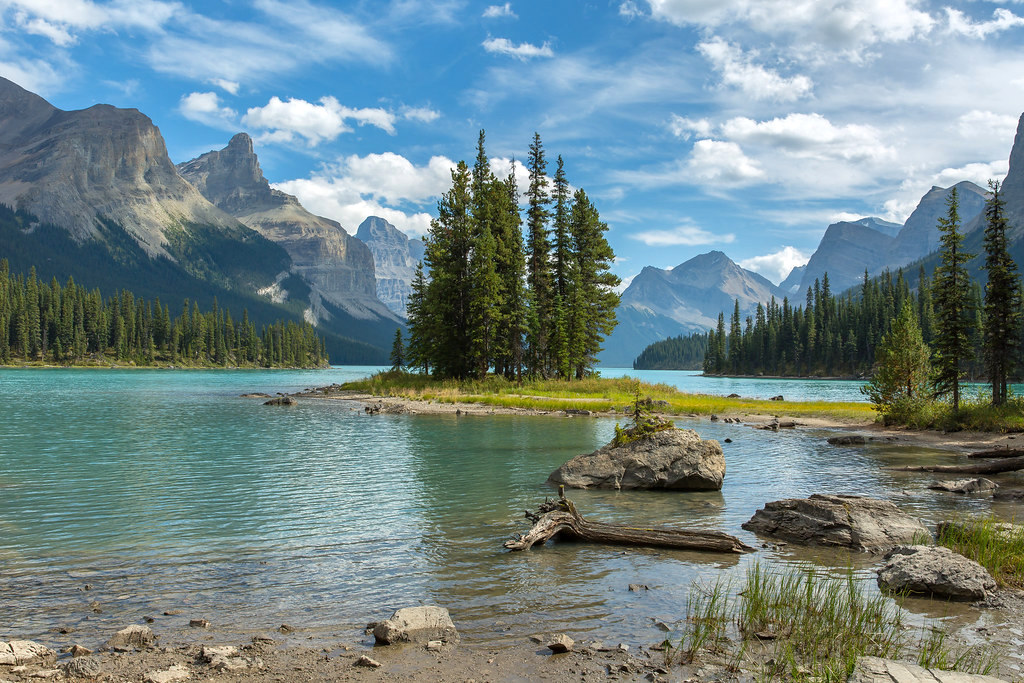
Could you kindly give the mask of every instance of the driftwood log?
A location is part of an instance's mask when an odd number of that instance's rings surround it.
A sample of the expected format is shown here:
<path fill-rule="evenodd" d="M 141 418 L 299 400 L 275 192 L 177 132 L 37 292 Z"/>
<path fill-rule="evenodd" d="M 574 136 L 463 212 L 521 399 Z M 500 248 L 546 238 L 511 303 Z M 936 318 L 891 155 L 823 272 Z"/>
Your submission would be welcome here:
<path fill-rule="evenodd" d="M 885 468 L 890 470 L 901 471 L 929 472 L 963 474 L 993 474 L 1024 469 L 1024 455 L 1015 457 L 1000 458 L 976 464 L 958 465 L 909 466 Z"/>
<path fill-rule="evenodd" d="M 1015 448 L 998 448 L 994 449 L 981 451 L 970 453 L 966 457 L 973 459 L 1008 458 L 1024 456 L 1024 450 Z"/>
<path fill-rule="evenodd" d="M 538 508 L 538 515 L 527 511 L 526 515 L 535 524 L 525 535 L 518 534 L 515 538 L 505 541 L 504 547 L 511 550 L 527 550 L 535 544 L 543 543 L 557 535 L 561 538 L 607 544 L 670 548 L 729 553 L 740 553 L 756 550 L 728 534 L 710 531 L 693 531 L 663 527 L 647 527 L 610 524 L 586 520 L 577 510 L 571 501 L 563 497 L 554 501 L 547 501 Z"/>

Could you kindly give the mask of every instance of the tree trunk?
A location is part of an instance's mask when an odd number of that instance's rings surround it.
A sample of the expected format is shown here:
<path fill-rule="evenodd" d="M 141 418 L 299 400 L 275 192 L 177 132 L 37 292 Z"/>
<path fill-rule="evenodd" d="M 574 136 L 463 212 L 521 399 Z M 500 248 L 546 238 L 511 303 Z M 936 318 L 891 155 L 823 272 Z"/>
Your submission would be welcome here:
<path fill-rule="evenodd" d="M 961 465 L 910 466 L 900 467 L 891 467 L 886 469 L 898 471 L 910 471 L 967 474 L 992 474 L 1019 470 L 1024 469 L 1024 456 L 1002 458 L 977 464 Z"/>
<path fill-rule="evenodd" d="M 611 524 L 587 521 L 576 510 L 572 502 L 564 498 L 542 505 L 539 510 L 542 514 L 538 516 L 528 512 L 527 516 L 535 522 L 530 531 L 504 543 L 504 547 L 513 550 L 526 550 L 537 543 L 543 543 L 557 535 L 563 538 L 608 544 L 671 548 L 730 553 L 741 553 L 755 550 L 734 537 L 724 533 L 709 531 L 692 531 L 663 527 L 645 527 Z"/>
<path fill-rule="evenodd" d="M 1024 449 L 1010 448 L 999 448 L 989 450 L 981 451 L 968 454 L 966 457 L 974 459 L 999 458 L 1006 458 L 1024 456 Z"/>

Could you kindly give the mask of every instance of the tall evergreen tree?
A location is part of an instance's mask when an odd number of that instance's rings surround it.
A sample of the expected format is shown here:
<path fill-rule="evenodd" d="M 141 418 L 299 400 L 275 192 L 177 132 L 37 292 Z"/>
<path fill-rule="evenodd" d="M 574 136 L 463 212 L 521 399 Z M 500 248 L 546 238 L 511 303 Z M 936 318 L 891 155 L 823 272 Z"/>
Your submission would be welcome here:
<path fill-rule="evenodd" d="M 1016 266 L 1008 251 L 1007 236 L 1008 225 L 999 181 L 989 180 L 990 196 L 985 207 L 986 226 L 984 234 L 985 266 L 988 277 L 984 292 L 983 321 L 983 353 L 988 377 L 992 387 L 992 405 L 1004 405 L 1008 397 L 1007 387 L 1008 377 L 1013 371 L 1020 347 L 1020 310 L 1021 302 L 1020 283 Z"/>
<path fill-rule="evenodd" d="M 553 305 L 552 280 L 550 257 L 551 249 L 548 226 L 550 213 L 547 207 L 550 203 L 546 172 L 547 164 L 542 143 L 539 134 L 535 133 L 528 154 L 529 187 L 526 194 L 527 204 L 527 285 L 530 291 L 530 303 L 534 310 L 530 313 L 527 331 L 528 346 L 527 369 L 530 374 L 546 375 L 549 330 L 546 324 Z"/>
<path fill-rule="evenodd" d="M 963 236 L 960 231 L 959 202 L 955 186 L 947 196 L 947 211 L 945 216 L 939 218 L 941 264 L 935 270 L 933 288 L 935 316 L 936 348 L 934 387 L 936 395 L 950 395 L 954 411 L 959 412 L 960 396 L 960 382 L 963 364 L 972 352 L 971 333 L 974 326 L 969 298 L 970 282 L 965 263 L 974 255 L 963 252 Z"/>
<path fill-rule="evenodd" d="M 523 337 L 525 333 L 526 306 L 524 289 L 525 267 L 518 188 L 515 172 L 515 162 L 513 158 L 509 174 L 504 182 L 495 182 L 490 189 L 492 207 L 495 218 L 495 266 L 500 285 L 499 321 L 503 329 L 496 351 L 495 369 L 510 379 L 521 379 L 523 360 Z"/>
<path fill-rule="evenodd" d="M 878 348 L 872 381 L 861 389 L 870 399 L 883 418 L 898 410 L 909 402 L 925 398 L 930 375 L 929 350 L 923 340 L 913 306 L 909 302 L 905 302 L 889 333 L 885 334 Z"/>

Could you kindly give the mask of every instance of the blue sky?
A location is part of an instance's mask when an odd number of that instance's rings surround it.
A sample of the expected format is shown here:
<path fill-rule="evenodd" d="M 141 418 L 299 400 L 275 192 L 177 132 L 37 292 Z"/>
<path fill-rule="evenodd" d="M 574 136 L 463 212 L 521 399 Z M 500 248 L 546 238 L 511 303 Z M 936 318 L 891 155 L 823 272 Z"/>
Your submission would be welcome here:
<path fill-rule="evenodd" d="M 1002 177 L 1024 99 L 1024 4 L 1019 0 L 934 2 L 927 0 L 559 0 L 499 3 L 407 0 L 347 2 L 112 0 L 0 0 L 0 73 L 64 109 L 81 109 L 99 102 L 140 109 L 160 127 L 175 163 L 223 146 L 239 130 L 252 134 L 266 177 L 315 212 L 339 220 L 352 233 L 366 215 L 381 215 L 412 235 L 425 232 L 454 160 L 472 159 L 478 130 L 484 127 L 495 168 L 505 175 L 511 158 L 524 159 L 533 131 L 539 131 L 550 159 L 562 154 L 571 185 L 585 188 L 608 223 L 618 274 L 627 279 L 646 265 L 671 267 L 713 248 L 776 281 L 813 251 L 829 222 L 871 215 L 902 222 L 930 186 Z"/>

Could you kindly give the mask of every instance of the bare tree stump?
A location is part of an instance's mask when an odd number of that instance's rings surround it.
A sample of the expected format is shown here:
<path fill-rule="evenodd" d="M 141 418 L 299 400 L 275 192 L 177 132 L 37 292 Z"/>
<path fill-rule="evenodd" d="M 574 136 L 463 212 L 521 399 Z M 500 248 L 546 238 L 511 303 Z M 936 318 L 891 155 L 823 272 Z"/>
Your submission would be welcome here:
<path fill-rule="evenodd" d="M 556 536 L 568 539 L 608 544 L 671 548 L 728 553 L 740 553 L 756 550 L 732 536 L 721 532 L 707 531 L 693 531 L 664 527 L 647 527 L 619 525 L 588 521 L 577 511 L 574 504 L 565 497 L 555 501 L 547 501 L 539 507 L 539 515 L 527 512 L 527 517 L 534 521 L 533 527 L 525 534 L 506 541 L 504 547 L 511 550 L 527 550 L 535 544 L 545 542 Z"/>

